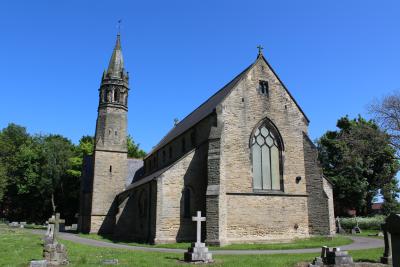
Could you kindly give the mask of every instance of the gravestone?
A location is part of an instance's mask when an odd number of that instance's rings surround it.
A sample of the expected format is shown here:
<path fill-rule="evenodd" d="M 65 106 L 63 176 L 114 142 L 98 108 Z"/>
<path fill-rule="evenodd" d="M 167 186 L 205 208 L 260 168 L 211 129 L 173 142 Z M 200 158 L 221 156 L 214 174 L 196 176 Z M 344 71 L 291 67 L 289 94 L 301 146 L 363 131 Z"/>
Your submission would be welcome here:
<path fill-rule="evenodd" d="M 191 248 L 188 248 L 188 252 L 184 252 L 184 260 L 188 262 L 198 262 L 211 263 L 213 262 L 212 257 L 212 255 L 208 250 L 204 243 L 201 242 L 201 222 L 207 221 L 205 217 L 201 217 L 201 211 L 197 211 L 197 215 L 196 217 L 192 217 L 192 220 L 197 222 L 197 235 L 196 242 L 191 244 Z"/>
<path fill-rule="evenodd" d="M 14 228 L 20 227 L 19 222 L 13 222 L 9 223 L 10 228 L 11 227 L 15 227 Z"/>
<path fill-rule="evenodd" d="M 43 238 L 45 246 L 46 245 L 52 243 L 53 243 L 54 235 L 54 226 L 53 221 L 55 220 L 55 216 L 53 215 L 49 220 L 47 223 L 47 229 L 44 238 Z"/>
<path fill-rule="evenodd" d="M 71 227 L 72 232 L 73 231 L 77 231 L 78 227 L 78 225 L 76 224 L 72 224 Z"/>
<path fill-rule="evenodd" d="M 384 224 L 382 224 L 382 229 L 384 233 L 385 248 L 383 257 L 381 257 L 381 262 L 386 264 L 390 264 L 394 267 L 400 266 L 400 214 L 392 214 L 387 217 Z"/>
<path fill-rule="evenodd" d="M 119 262 L 118 259 L 106 259 L 102 261 L 102 264 L 105 265 L 118 265 Z"/>
<path fill-rule="evenodd" d="M 60 222 L 66 222 L 60 218 L 60 214 L 56 212 L 56 215 L 49 219 L 49 225 L 53 224 L 53 230 L 49 229 L 48 243 L 44 245 L 43 255 L 49 266 L 67 265 L 69 263 L 67 257 L 67 252 L 66 247 L 62 244 L 58 243 L 57 238 L 59 231 L 59 226 Z"/>
<path fill-rule="evenodd" d="M 358 223 L 357 217 L 355 217 L 356 222 L 356 226 L 352 229 L 352 234 L 360 234 L 361 232 L 361 230 Z"/>
<path fill-rule="evenodd" d="M 30 263 L 29 267 L 47 267 L 48 265 L 47 266 L 47 261 L 45 260 L 32 260 Z"/>
<path fill-rule="evenodd" d="M 321 267 L 325 266 L 334 267 L 351 267 L 355 266 L 355 265 L 352 258 L 348 253 L 347 251 L 343 251 L 342 252 L 340 248 L 333 248 L 331 251 L 327 246 L 323 246 L 321 250 L 321 256 L 314 259 L 313 263 L 309 264 L 309 267 Z"/>
<path fill-rule="evenodd" d="M 336 233 L 343 234 L 345 234 L 346 233 L 344 229 L 341 227 L 340 219 L 338 216 L 335 221 L 336 227 Z"/>
<path fill-rule="evenodd" d="M 27 222 L 20 222 L 20 228 L 25 228 L 25 225 L 27 225 Z"/>

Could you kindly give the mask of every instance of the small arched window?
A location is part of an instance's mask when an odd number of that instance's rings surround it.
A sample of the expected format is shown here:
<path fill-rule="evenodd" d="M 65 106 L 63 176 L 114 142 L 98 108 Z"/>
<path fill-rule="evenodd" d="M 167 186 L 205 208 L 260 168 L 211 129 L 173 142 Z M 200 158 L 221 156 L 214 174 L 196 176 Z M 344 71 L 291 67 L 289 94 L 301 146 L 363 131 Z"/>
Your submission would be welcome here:
<path fill-rule="evenodd" d="M 183 194 L 183 217 L 186 218 L 190 218 L 191 214 L 191 192 L 189 187 L 185 187 Z"/>
<path fill-rule="evenodd" d="M 283 190 L 282 169 L 282 142 L 279 134 L 275 127 L 270 122 L 266 121 L 255 129 L 251 138 L 250 147 L 251 145 L 253 174 L 253 190 Z"/>
<path fill-rule="evenodd" d="M 114 90 L 114 102 L 119 102 L 119 91 L 118 90 Z"/>

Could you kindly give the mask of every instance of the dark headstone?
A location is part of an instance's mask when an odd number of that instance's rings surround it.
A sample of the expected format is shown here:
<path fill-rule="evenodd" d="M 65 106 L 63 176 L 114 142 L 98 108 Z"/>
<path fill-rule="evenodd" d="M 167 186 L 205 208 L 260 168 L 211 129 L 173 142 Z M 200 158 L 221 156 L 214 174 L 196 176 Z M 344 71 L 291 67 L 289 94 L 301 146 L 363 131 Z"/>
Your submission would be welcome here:
<path fill-rule="evenodd" d="M 391 264 L 395 267 L 400 266 L 400 214 L 392 214 L 387 217 L 385 223 L 381 225 L 384 233 L 385 249 L 383 257 L 381 257 L 381 262 L 387 264 Z"/>
<path fill-rule="evenodd" d="M 351 267 L 355 266 L 355 265 L 352 258 L 348 253 L 347 251 L 341 251 L 340 248 L 334 248 L 331 250 L 325 246 L 323 246 L 321 252 L 321 257 L 316 257 L 313 262 L 313 263 L 308 266 L 311 267 L 320 267 L 324 266 L 337 267 Z"/>

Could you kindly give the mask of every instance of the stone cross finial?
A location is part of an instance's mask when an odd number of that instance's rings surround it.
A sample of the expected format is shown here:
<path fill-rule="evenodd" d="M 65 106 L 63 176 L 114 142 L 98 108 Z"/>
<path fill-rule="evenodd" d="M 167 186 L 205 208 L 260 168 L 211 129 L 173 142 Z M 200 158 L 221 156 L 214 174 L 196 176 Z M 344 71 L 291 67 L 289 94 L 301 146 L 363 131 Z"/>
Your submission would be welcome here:
<path fill-rule="evenodd" d="M 262 54 L 262 50 L 265 49 L 260 45 L 257 46 L 258 50 L 258 53 L 259 55 Z"/>
<path fill-rule="evenodd" d="M 197 238 L 196 243 L 201 243 L 201 222 L 207 221 L 205 217 L 201 217 L 201 211 L 197 211 L 197 215 L 196 217 L 192 217 L 192 220 L 197 222 Z"/>
<path fill-rule="evenodd" d="M 54 240 L 55 240 L 59 232 L 59 224 L 61 223 L 65 223 L 65 220 L 61 219 L 60 218 L 60 213 L 56 213 L 55 217 L 55 219 L 53 215 L 52 218 L 49 219 L 49 223 L 50 223 L 54 224 L 53 239 Z"/>

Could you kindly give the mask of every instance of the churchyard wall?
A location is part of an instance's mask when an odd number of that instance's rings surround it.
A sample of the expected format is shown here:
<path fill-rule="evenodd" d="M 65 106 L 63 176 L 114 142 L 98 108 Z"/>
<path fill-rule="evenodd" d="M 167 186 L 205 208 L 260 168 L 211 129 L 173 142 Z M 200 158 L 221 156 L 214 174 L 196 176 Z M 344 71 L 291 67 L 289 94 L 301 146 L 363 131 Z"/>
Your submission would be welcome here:
<path fill-rule="evenodd" d="M 296 104 L 267 64 L 261 58 L 248 72 L 245 78 L 237 85 L 223 102 L 221 106 L 222 111 L 221 115 L 224 123 L 221 141 L 221 182 L 222 194 L 226 194 L 226 207 L 220 214 L 222 226 L 225 223 L 227 242 L 245 241 L 256 242 L 271 239 L 290 239 L 296 237 L 303 237 L 308 235 L 308 211 L 303 146 L 303 132 L 307 132 L 308 123 L 305 117 Z M 278 128 L 283 140 L 284 150 L 282 154 L 283 162 L 283 192 L 266 191 L 262 192 L 253 192 L 251 153 L 249 144 L 252 131 L 266 117 Z M 259 93 L 259 80 L 269 81 L 269 93 L 265 95 Z M 295 177 L 302 177 L 298 182 Z"/>

